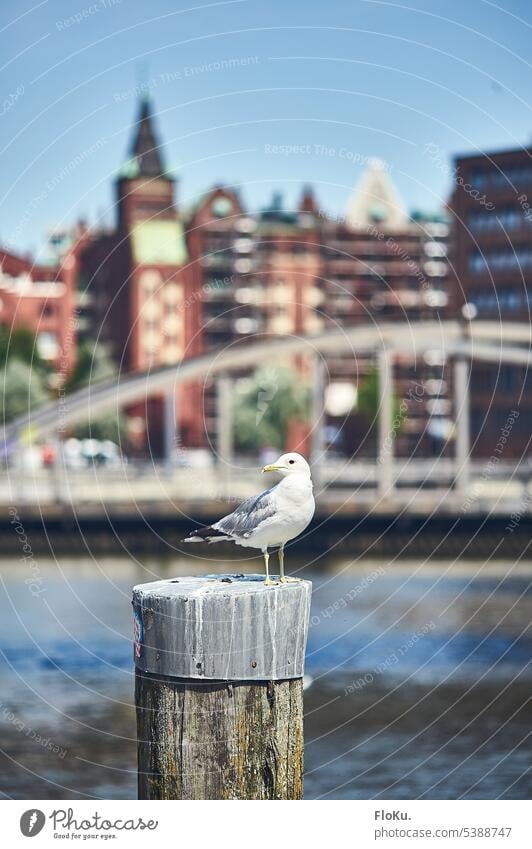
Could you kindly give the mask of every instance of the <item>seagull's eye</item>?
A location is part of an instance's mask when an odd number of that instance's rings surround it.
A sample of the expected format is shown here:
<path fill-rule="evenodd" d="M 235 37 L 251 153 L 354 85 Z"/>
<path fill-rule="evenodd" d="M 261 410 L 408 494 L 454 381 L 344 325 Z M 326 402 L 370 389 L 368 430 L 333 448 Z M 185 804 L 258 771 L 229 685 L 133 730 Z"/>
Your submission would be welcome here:
<path fill-rule="evenodd" d="M 289 464 L 294 464 L 295 462 L 292 458 L 290 461 L 289 459 Z"/>

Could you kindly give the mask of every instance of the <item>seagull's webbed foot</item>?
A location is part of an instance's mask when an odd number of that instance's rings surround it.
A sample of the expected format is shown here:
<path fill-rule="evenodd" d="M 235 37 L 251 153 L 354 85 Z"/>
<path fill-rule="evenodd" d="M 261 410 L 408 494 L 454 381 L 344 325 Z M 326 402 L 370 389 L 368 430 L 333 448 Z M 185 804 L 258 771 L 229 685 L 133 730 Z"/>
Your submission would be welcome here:
<path fill-rule="evenodd" d="M 278 583 L 280 582 L 270 579 L 272 578 L 267 577 L 264 582 L 264 585 L 267 586 L 278 586 Z"/>
<path fill-rule="evenodd" d="M 284 584 L 285 583 L 300 582 L 301 580 L 300 578 L 286 577 L 284 571 L 284 545 L 279 546 L 279 554 L 280 576 L 280 582 Z"/>

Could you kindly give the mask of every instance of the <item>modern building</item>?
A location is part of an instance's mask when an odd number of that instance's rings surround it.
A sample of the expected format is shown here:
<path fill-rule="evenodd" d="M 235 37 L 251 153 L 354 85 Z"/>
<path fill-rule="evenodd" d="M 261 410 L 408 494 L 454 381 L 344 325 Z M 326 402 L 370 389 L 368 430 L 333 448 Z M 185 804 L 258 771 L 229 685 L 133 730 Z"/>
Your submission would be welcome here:
<path fill-rule="evenodd" d="M 529 273 L 532 268 L 532 148 L 458 157 L 455 161 L 454 188 L 451 201 L 452 221 L 453 302 L 457 313 L 464 304 L 472 305 L 476 321 L 489 320 L 504 323 L 520 322 L 529 323 L 532 292 Z M 473 456 L 490 457 L 512 410 L 520 411 L 505 445 L 504 460 L 517 459 L 530 454 L 530 418 L 532 411 L 532 379 L 525 369 L 507 365 L 474 364 L 471 378 L 471 435 Z"/>

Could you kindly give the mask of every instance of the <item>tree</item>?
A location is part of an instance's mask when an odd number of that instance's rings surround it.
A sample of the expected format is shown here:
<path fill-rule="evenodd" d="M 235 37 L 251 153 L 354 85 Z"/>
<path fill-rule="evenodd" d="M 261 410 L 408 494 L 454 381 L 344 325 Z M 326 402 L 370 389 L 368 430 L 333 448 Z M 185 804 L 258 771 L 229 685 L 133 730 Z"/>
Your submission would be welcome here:
<path fill-rule="evenodd" d="M 379 375 L 376 368 L 371 368 L 361 380 L 358 387 L 357 410 L 352 418 L 359 445 L 358 450 L 361 456 L 374 456 L 377 446 L 377 429 L 380 403 L 379 390 Z M 401 400 L 400 396 L 394 393 L 392 403 L 392 427 L 390 433 L 390 438 L 396 439 L 402 434 L 408 413 L 407 404 Z"/>
<path fill-rule="evenodd" d="M 372 368 L 361 381 L 358 387 L 357 409 L 361 416 L 369 422 L 374 422 L 378 416 L 379 406 L 380 402 L 379 395 L 379 375 L 376 368 Z M 399 421 L 399 430 L 401 430 L 404 421 L 407 416 L 407 412 L 401 404 L 401 398 L 396 394 L 394 394 L 393 401 L 393 417 L 394 421 Z"/>
<path fill-rule="evenodd" d="M 50 367 L 42 358 L 39 353 L 36 337 L 29 327 L 22 325 L 18 327 L 14 328 L 5 323 L 0 326 L 0 368 L 5 368 L 9 361 L 16 360 L 25 363 L 33 369 L 47 375 L 50 371 Z"/>
<path fill-rule="evenodd" d="M 90 384 L 95 384 L 115 376 L 117 371 L 116 366 L 104 344 L 89 340 L 81 343 L 78 349 L 76 363 L 72 374 L 65 384 L 65 391 L 71 392 Z M 127 443 L 128 438 L 127 429 L 127 418 L 122 412 L 108 414 L 79 426 L 74 430 L 74 435 L 78 438 L 108 439 L 123 446 Z"/>
<path fill-rule="evenodd" d="M 50 366 L 43 360 L 38 351 L 35 334 L 26 326 L 12 327 L 3 323 L 0 327 L 0 377 L 3 400 L 2 413 L 2 421 L 7 422 L 19 415 L 32 411 L 49 400 L 50 394 L 49 388 Z"/>
<path fill-rule="evenodd" d="M 289 423 L 295 419 L 301 421 L 308 419 L 310 407 L 310 393 L 298 374 L 287 368 L 268 367 L 258 370 L 250 380 L 245 382 L 243 391 L 236 392 L 233 413 L 235 446 L 240 449 L 257 451 L 266 446 L 270 446 L 282 450 L 285 446 Z"/>
<path fill-rule="evenodd" d="M 81 343 L 78 348 L 75 367 L 71 375 L 66 382 L 65 391 L 70 392 L 92 383 L 100 382 L 116 375 L 116 367 L 106 347 L 93 341 L 89 340 Z"/>
<path fill-rule="evenodd" d="M 120 412 L 104 415 L 93 421 L 87 422 L 75 428 L 74 432 L 74 436 L 80 439 L 88 438 L 100 440 L 109 440 L 123 447 L 127 444 L 128 439 L 127 420 L 126 416 Z"/>
<path fill-rule="evenodd" d="M 42 405 L 49 399 L 49 394 L 44 376 L 25 362 L 11 357 L 4 368 L 0 369 L 1 390 L 4 398 L 3 404 L 2 417 L 6 422 L 17 416 L 30 412 Z"/>

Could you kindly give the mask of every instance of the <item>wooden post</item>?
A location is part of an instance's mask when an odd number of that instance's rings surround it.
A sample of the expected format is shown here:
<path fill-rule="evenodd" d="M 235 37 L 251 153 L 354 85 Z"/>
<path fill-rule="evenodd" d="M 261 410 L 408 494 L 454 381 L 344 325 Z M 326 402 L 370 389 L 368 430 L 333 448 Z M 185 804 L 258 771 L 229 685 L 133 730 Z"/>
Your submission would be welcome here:
<path fill-rule="evenodd" d="M 308 580 L 265 588 L 263 575 L 210 575 L 202 577 L 187 577 L 139 585 L 134 588 L 136 692 L 138 748 L 138 791 L 140 799 L 301 799 L 303 782 L 303 694 L 302 683 L 312 584 Z"/>

